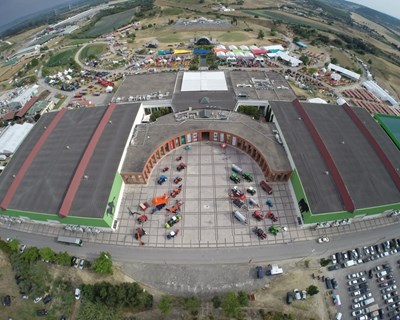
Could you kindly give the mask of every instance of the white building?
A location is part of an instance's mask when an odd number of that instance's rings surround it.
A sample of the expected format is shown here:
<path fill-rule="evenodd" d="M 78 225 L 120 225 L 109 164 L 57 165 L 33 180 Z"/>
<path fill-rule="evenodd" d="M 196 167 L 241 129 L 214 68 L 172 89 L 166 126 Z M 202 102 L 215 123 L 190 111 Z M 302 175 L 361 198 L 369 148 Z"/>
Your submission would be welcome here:
<path fill-rule="evenodd" d="M 34 126 L 34 124 L 28 123 L 26 122 L 22 124 L 15 124 L 11 126 L 6 127 L 6 128 L 2 133 L 0 137 L 0 155 L 10 155 L 15 153 L 15 152 Z"/>
<path fill-rule="evenodd" d="M 340 66 L 336 65 L 330 63 L 328 66 L 328 70 L 335 71 L 348 78 L 354 81 L 358 81 L 360 78 L 360 74 L 354 72 L 350 70 L 344 68 Z"/>
<path fill-rule="evenodd" d="M 291 56 L 286 52 L 278 52 L 277 51 L 276 56 L 287 62 L 293 67 L 297 67 L 303 63 L 302 61 L 296 58 Z"/>
<path fill-rule="evenodd" d="M 372 93 L 380 99 L 384 101 L 385 101 L 389 102 L 392 106 L 397 107 L 399 106 L 399 103 L 382 88 L 375 82 L 370 80 L 363 82 L 362 86 L 366 88 L 368 91 Z"/>
<path fill-rule="evenodd" d="M 6 102 L 6 103 L 11 110 L 17 110 L 24 106 L 32 97 L 38 93 L 38 89 L 39 87 L 38 85 L 34 85 L 24 90 L 17 96 L 7 101 Z"/>

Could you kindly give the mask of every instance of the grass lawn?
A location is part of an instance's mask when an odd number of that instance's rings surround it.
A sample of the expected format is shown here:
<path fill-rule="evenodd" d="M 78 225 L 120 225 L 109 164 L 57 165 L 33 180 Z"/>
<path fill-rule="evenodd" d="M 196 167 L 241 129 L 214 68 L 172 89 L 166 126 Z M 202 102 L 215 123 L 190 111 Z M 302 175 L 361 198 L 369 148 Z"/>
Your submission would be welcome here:
<path fill-rule="evenodd" d="M 93 26 L 88 30 L 80 35 L 81 38 L 94 38 L 107 33 L 111 32 L 115 29 L 117 29 L 129 23 L 133 17 L 136 9 L 132 9 L 115 14 L 103 17 Z"/>
<path fill-rule="evenodd" d="M 81 39 L 64 39 L 66 40 L 62 43 L 65 43 L 65 45 L 79 45 L 87 43 L 93 40 L 94 39 L 88 38 L 83 38 Z"/>
<path fill-rule="evenodd" d="M 58 103 L 54 106 L 53 110 L 55 110 L 59 109 L 62 104 L 63 104 L 67 97 L 67 96 L 59 94 L 59 95 L 56 96 L 56 98 L 60 99 Z"/>
<path fill-rule="evenodd" d="M 249 34 L 245 32 L 235 31 L 237 32 L 229 32 L 222 34 L 218 37 L 219 41 L 227 41 L 232 42 L 245 41 L 249 36 Z"/>
<path fill-rule="evenodd" d="M 82 50 L 79 57 L 81 59 L 79 60 L 84 60 L 90 56 L 93 55 L 97 57 L 101 57 L 99 56 L 106 51 L 108 46 L 105 44 L 97 44 L 93 45 L 89 45 L 82 49 Z"/>
<path fill-rule="evenodd" d="M 48 67 L 64 66 L 69 64 L 70 63 L 70 59 L 73 59 L 75 55 L 78 50 L 78 48 L 74 48 L 59 52 L 53 55 L 49 60 L 46 65 Z"/>

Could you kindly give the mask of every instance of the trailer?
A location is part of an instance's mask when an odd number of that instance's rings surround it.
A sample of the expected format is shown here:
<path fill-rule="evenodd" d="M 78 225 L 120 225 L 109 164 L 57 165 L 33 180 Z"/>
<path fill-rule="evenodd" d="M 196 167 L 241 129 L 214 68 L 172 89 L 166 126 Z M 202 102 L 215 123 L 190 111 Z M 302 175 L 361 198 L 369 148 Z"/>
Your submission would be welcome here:
<path fill-rule="evenodd" d="M 243 171 L 242 168 L 241 168 L 235 164 L 232 164 L 231 168 L 233 172 L 234 172 L 238 174 L 242 175 Z"/>
<path fill-rule="evenodd" d="M 71 245 L 81 246 L 83 245 L 83 241 L 79 238 L 70 237 L 60 236 L 57 239 L 57 241 L 64 244 Z"/>

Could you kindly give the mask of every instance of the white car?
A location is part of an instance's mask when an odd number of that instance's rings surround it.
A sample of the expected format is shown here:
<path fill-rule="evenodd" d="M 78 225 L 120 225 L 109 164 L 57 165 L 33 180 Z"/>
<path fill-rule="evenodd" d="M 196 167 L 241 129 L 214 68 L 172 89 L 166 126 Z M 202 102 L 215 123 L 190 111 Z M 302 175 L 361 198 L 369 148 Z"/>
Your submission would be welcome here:
<path fill-rule="evenodd" d="M 355 297 L 360 295 L 361 294 L 360 290 L 357 290 L 352 292 L 352 296 L 354 296 Z"/>
<path fill-rule="evenodd" d="M 320 237 L 322 238 L 318 238 L 318 243 L 320 243 L 329 242 L 329 238 L 327 237 Z"/>
<path fill-rule="evenodd" d="M 349 286 L 354 285 L 358 283 L 358 280 L 351 280 L 347 282 Z"/>
<path fill-rule="evenodd" d="M 294 296 L 296 300 L 301 300 L 301 295 L 299 290 L 298 289 L 294 289 L 293 292 L 294 292 Z"/>
<path fill-rule="evenodd" d="M 20 247 L 20 252 L 21 254 L 24 253 L 25 249 L 26 249 L 26 245 L 25 244 Z"/>
<path fill-rule="evenodd" d="M 42 297 L 37 297 L 33 300 L 35 304 L 41 301 L 42 299 Z"/>
<path fill-rule="evenodd" d="M 75 299 L 78 300 L 80 299 L 81 295 L 81 290 L 78 288 L 76 288 L 75 291 Z"/>
<path fill-rule="evenodd" d="M 364 314 L 364 310 L 362 308 L 361 310 L 357 310 L 352 312 L 352 316 L 354 317 L 359 316 Z"/>
<path fill-rule="evenodd" d="M 362 306 L 361 305 L 360 303 L 357 303 L 352 305 L 352 309 L 358 309 Z"/>
<path fill-rule="evenodd" d="M 366 299 L 365 298 L 364 296 L 360 296 L 360 297 L 353 298 L 353 301 L 354 303 L 358 303 Z"/>
<path fill-rule="evenodd" d="M 361 275 L 358 273 L 355 273 L 347 275 L 347 278 L 350 279 L 354 279 L 359 277 Z"/>
<path fill-rule="evenodd" d="M 333 255 L 331 256 L 332 264 L 337 264 L 337 260 L 335 255 Z"/>

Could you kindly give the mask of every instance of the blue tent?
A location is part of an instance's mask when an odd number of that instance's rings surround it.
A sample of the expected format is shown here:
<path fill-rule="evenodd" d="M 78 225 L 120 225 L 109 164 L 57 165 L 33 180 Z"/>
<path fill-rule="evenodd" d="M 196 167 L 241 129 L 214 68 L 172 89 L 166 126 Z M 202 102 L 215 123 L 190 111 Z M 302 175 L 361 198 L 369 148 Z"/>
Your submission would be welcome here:
<path fill-rule="evenodd" d="M 202 55 L 207 54 L 211 51 L 210 50 L 204 49 L 194 49 L 193 52 L 193 54 L 198 55 Z"/>

